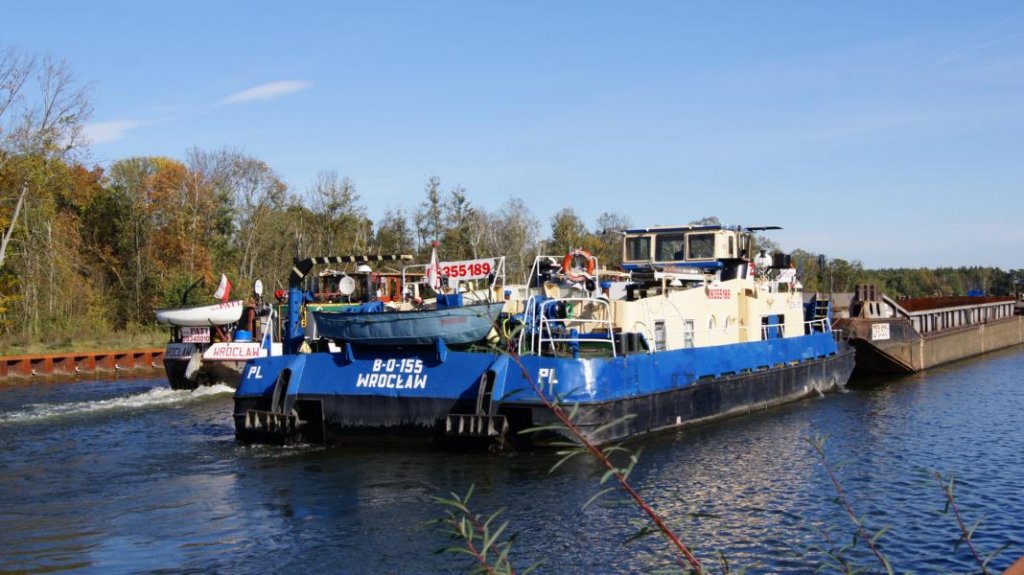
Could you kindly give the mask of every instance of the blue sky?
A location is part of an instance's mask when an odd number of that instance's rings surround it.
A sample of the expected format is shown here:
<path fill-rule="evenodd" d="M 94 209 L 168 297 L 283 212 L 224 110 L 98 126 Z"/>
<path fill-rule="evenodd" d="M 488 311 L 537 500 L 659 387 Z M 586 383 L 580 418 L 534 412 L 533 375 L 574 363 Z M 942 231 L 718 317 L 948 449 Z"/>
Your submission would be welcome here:
<path fill-rule="evenodd" d="M 713 214 L 730 224 L 784 226 L 772 237 L 788 250 L 800 248 L 877 267 L 989 266 L 1024 269 L 1024 4 L 1017 2 L 444 2 L 69 2 L 56 4 L 4 0 L 0 23 L 0 45 L 67 60 L 80 80 L 93 84 L 92 162 L 102 164 L 138 154 L 184 158 L 189 147 L 239 149 L 267 162 L 297 193 L 308 189 L 320 169 L 352 178 L 372 219 L 389 208 L 416 209 L 428 177 L 438 175 L 446 187 L 462 185 L 475 205 L 494 212 L 511 197 L 523 198 L 546 227 L 554 212 L 571 206 L 592 228 L 603 211 L 627 215 L 635 226 L 681 224 Z"/>

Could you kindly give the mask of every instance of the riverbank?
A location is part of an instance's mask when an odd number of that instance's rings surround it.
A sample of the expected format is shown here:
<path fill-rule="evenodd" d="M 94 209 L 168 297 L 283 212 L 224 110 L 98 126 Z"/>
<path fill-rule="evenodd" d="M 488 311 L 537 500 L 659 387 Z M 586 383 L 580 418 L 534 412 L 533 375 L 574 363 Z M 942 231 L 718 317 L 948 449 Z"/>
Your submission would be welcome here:
<path fill-rule="evenodd" d="M 8 337 L 0 339 L 0 357 L 30 355 L 63 354 L 80 353 L 110 350 L 120 350 L 162 348 L 168 340 L 166 328 L 146 327 L 137 326 L 133 328 L 116 331 L 96 330 L 86 333 L 63 332 L 49 336 L 40 336 L 33 338 Z"/>
<path fill-rule="evenodd" d="M 64 332 L 52 337 L 39 337 L 29 340 L 10 338 L 0 340 L 0 384 L 37 379 L 61 381 L 108 378 L 131 374 L 158 377 L 162 371 L 164 347 L 168 337 L 165 330 L 152 327 L 136 326 L 118 331 L 97 330 L 89 333 Z"/>

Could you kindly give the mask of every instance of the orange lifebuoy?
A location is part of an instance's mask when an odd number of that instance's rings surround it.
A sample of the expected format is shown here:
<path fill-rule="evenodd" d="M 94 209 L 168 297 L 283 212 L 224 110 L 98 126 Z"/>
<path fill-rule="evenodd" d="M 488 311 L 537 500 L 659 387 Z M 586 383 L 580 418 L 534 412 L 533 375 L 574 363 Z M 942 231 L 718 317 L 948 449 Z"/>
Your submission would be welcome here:
<path fill-rule="evenodd" d="M 592 276 L 596 265 L 596 260 L 589 251 L 582 249 L 574 249 L 569 251 L 563 260 L 561 270 L 567 277 L 571 281 L 578 282 Z M 586 259 L 585 272 L 583 269 L 573 267 L 574 260 L 578 257 L 582 257 Z"/>

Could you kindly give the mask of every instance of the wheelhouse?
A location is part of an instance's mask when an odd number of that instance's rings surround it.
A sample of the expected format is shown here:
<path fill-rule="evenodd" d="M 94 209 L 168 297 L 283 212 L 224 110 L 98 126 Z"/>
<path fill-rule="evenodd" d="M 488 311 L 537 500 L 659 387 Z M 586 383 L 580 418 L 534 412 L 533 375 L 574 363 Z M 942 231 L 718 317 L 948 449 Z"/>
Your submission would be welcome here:
<path fill-rule="evenodd" d="M 728 228 L 721 226 L 695 226 L 685 226 L 633 229 L 624 231 L 623 248 L 623 269 L 630 270 L 645 268 L 692 267 L 716 269 L 722 267 L 722 261 L 749 258 L 753 235 L 749 230 Z"/>

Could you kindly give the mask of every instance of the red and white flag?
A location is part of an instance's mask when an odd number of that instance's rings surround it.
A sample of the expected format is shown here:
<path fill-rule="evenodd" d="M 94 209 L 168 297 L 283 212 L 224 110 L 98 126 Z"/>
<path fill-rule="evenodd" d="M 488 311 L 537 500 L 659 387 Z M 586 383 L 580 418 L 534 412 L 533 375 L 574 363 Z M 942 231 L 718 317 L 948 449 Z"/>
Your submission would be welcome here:
<path fill-rule="evenodd" d="M 214 297 L 220 299 L 222 303 L 226 303 L 229 298 L 232 285 L 225 274 L 223 274 L 217 289 L 214 294 Z"/>
<path fill-rule="evenodd" d="M 432 247 L 431 262 L 426 269 L 427 281 L 431 288 L 438 290 L 441 284 L 440 275 L 440 268 L 437 256 L 437 242 L 433 242 Z"/>

